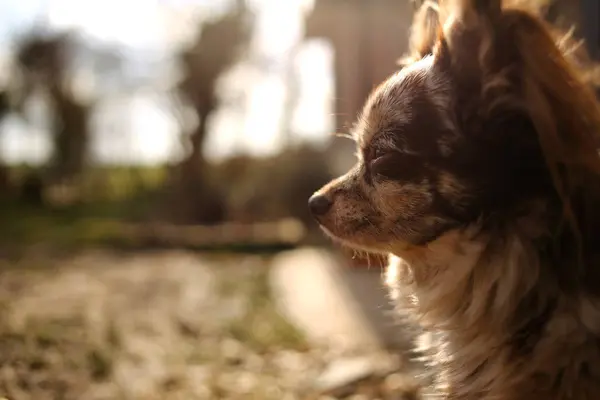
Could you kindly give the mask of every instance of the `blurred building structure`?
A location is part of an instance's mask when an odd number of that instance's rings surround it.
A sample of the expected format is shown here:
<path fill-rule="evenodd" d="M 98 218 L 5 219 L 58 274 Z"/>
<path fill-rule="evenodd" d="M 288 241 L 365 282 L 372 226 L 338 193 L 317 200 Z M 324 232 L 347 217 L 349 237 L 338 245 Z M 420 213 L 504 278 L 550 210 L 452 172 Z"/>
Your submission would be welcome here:
<path fill-rule="evenodd" d="M 595 60 L 600 60 L 600 2 L 597 0 L 580 0 L 581 13 L 581 31 L 586 41 L 587 47 L 590 54 Z"/>

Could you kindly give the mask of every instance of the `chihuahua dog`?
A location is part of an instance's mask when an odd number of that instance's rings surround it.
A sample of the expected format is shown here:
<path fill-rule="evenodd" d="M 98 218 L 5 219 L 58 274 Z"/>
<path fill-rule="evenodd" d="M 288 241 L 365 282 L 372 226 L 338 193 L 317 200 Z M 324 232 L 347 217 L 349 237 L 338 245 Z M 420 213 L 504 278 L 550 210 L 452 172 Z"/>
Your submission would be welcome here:
<path fill-rule="evenodd" d="M 600 129 L 600 110 L 595 97 L 564 41 L 556 37 L 543 20 L 529 11 L 495 0 L 449 0 L 423 6 L 414 23 L 410 57 L 403 60 L 403 68 L 374 89 L 351 135 L 357 141 L 357 163 L 348 173 L 324 186 L 309 199 L 309 207 L 324 232 L 342 245 L 365 252 L 390 255 L 385 279 L 399 310 L 409 310 L 419 324 L 436 338 L 428 356 L 438 378 L 434 389 L 439 398 L 469 400 L 600 400 L 600 165 L 596 137 Z"/>

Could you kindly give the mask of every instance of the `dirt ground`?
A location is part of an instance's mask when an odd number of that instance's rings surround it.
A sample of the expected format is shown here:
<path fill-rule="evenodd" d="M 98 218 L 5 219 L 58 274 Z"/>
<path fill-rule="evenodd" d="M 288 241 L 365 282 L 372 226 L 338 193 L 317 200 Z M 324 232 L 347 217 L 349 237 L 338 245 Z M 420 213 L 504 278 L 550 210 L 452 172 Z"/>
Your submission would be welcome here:
<path fill-rule="evenodd" d="M 267 282 L 268 259 L 259 256 L 209 258 L 182 252 L 163 252 L 125 255 L 98 251 L 89 251 L 75 256 L 56 258 L 31 255 L 0 266 L 0 395 L 12 400 L 81 400 L 228 399 L 285 400 L 319 398 L 310 394 L 309 388 L 332 355 L 326 349 L 310 347 L 299 332 L 281 316 L 271 298 Z M 355 399 L 385 398 L 371 389 L 369 393 Z"/>

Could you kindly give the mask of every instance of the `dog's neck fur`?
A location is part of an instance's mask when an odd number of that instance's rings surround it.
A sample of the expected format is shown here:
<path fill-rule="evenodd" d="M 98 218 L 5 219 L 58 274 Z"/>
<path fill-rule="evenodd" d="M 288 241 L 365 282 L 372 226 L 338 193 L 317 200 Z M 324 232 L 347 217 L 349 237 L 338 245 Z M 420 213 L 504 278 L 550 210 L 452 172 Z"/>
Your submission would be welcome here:
<path fill-rule="evenodd" d="M 560 280 L 548 272 L 554 269 L 545 265 L 550 260 L 539 247 L 540 217 L 532 217 L 521 220 L 499 233 L 488 234 L 478 226 L 448 232 L 428 245 L 417 249 L 402 249 L 392 256 L 387 273 L 387 282 L 400 307 L 410 306 L 415 309 L 420 324 L 439 338 L 431 358 L 440 370 L 439 392 L 443 392 L 448 399 L 520 400 L 533 399 L 593 399 L 600 393 L 600 355 L 594 342 L 600 341 L 600 302 L 562 289 Z"/>

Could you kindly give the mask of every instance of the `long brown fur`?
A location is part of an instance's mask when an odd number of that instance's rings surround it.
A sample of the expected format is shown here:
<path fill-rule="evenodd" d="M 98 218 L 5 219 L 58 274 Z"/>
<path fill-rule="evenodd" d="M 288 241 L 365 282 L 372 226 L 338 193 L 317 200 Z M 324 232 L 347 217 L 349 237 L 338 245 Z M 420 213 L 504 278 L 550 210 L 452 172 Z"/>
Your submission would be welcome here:
<path fill-rule="evenodd" d="M 427 5 L 414 21 L 411 55 L 403 61 L 404 68 L 377 88 L 367 102 L 353 133 L 358 143 L 358 162 L 351 171 L 319 190 L 309 201 L 314 214 L 326 233 L 345 246 L 391 256 L 386 280 L 400 311 L 410 310 L 417 321 L 435 337 L 429 364 L 439 372 L 435 393 L 444 399 L 485 400 L 600 400 L 600 160 L 598 154 L 600 110 L 578 61 L 563 40 L 536 15 L 497 0 L 448 0 L 435 7 Z"/>

